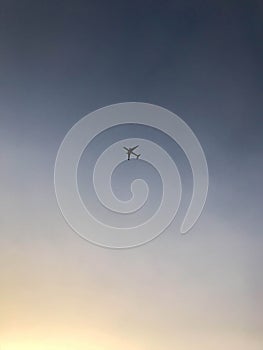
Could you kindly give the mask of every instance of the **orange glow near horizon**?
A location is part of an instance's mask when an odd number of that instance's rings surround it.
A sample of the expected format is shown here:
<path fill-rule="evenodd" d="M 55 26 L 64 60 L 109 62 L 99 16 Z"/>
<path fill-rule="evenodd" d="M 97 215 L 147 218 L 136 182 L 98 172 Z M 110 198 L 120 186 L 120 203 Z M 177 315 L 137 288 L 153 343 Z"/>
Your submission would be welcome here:
<path fill-rule="evenodd" d="M 48 337 L 32 337 L 16 336 L 15 339 L 8 337 L 2 339 L 0 345 L 1 350 L 73 350 L 119 350 L 123 349 L 125 343 L 118 343 L 113 341 L 110 337 L 100 340 L 95 337 L 87 337 L 86 339 L 83 337 L 76 338 L 65 335 L 64 337 L 57 337 L 52 339 Z M 125 345 L 125 349 L 131 349 L 126 343 Z"/>

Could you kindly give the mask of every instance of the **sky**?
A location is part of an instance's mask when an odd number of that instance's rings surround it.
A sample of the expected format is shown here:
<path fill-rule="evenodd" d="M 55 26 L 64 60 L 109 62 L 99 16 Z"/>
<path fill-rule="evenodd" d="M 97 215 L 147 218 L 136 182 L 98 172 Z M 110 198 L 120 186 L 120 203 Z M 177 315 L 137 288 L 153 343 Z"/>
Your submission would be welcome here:
<path fill-rule="evenodd" d="M 1 151 L 0 278 L 0 350 L 7 350 L 130 350 L 194 349 L 261 350 L 263 345 L 262 295 L 263 291 L 262 267 L 263 263 L 262 209 L 263 147 L 262 99 L 263 77 L 263 6 L 260 0 L 182 1 L 34 1 L 0 0 L 0 147 Z M 130 101 L 145 102 L 164 107 L 181 117 L 194 131 L 204 150 L 209 168 L 210 184 L 207 201 L 203 213 L 189 235 L 178 234 L 179 220 L 175 220 L 164 233 L 146 245 L 131 249 L 117 250 L 102 248 L 83 240 L 67 225 L 57 205 L 54 187 L 54 167 L 57 151 L 66 133 L 80 119 L 92 111 L 111 104 Z M 183 178 L 188 191 L 189 169 L 182 163 Z"/>

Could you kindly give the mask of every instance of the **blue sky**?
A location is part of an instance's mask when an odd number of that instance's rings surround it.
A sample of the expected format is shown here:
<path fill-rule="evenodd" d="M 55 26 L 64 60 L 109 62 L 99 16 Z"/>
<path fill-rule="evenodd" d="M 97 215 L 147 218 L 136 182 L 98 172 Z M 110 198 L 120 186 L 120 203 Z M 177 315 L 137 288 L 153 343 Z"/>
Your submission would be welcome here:
<path fill-rule="evenodd" d="M 0 25 L 1 59 L 0 67 L 1 157 L 3 166 L 1 173 L 0 268 L 0 347 L 6 350 L 33 348 L 37 350 L 46 342 L 46 349 L 66 349 L 119 350 L 126 346 L 134 349 L 159 350 L 165 346 L 170 348 L 216 350 L 219 343 L 227 350 L 262 349 L 262 249 L 262 174 L 262 109 L 263 7 L 260 1 L 121 1 L 70 1 L 21 1 L 1 1 Z M 103 106 L 126 101 L 147 102 L 162 106 L 177 114 L 189 124 L 199 139 L 207 157 L 210 176 L 210 187 L 205 210 L 190 234 L 182 237 L 176 233 L 177 223 L 172 224 L 166 232 L 154 241 L 140 248 L 118 252 L 100 248 L 82 240 L 66 225 L 57 206 L 53 184 L 54 163 L 58 148 L 67 131 L 83 116 Z M 188 169 L 182 161 L 183 172 Z"/>

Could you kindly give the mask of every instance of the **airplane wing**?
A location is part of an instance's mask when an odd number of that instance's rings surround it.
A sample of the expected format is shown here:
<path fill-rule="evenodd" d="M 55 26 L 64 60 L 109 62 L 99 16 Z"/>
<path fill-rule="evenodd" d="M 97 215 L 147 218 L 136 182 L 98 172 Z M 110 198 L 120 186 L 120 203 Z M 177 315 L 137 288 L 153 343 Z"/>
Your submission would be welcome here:
<path fill-rule="evenodd" d="M 130 153 L 136 156 L 138 156 L 136 153 L 132 152 Z"/>
<path fill-rule="evenodd" d="M 134 147 L 129 150 L 133 151 L 138 147 L 140 146 L 138 145 Z"/>
<path fill-rule="evenodd" d="M 127 151 L 128 151 L 130 150 L 126 147 L 122 147 Z"/>

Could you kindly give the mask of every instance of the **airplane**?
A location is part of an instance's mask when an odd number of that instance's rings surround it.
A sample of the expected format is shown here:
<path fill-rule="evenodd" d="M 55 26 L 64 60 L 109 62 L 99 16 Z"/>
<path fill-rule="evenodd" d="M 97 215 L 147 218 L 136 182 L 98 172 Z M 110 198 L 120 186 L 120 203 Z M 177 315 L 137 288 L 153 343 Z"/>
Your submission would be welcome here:
<path fill-rule="evenodd" d="M 139 158 L 141 154 L 138 154 L 134 153 L 134 150 L 138 147 L 140 146 L 138 145 L 136 146 L 131 148 L 123 147 L 127 152 L 128 158 L 129 161 L 130 159 L 131 154 L 135 155 L 137 160 L 138 158 L 139 160 Z"/>

